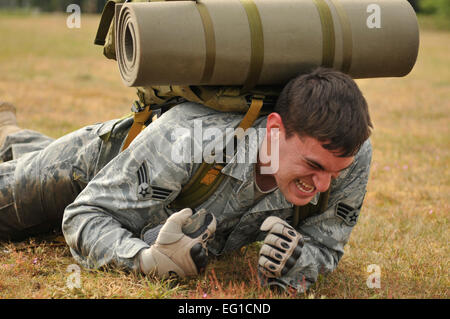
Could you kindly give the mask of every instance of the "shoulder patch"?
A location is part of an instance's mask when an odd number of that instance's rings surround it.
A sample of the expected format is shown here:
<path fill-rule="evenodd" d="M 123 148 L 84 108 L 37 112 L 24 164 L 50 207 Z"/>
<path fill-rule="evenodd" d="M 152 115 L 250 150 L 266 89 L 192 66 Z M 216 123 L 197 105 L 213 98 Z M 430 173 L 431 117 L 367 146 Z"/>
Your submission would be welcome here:
<path fill-rule="evenodd" d="M 139 200 L 148 200 L 150 199 L 162 201 L 166 200 L 172 193 L 174 191 L 164 188 L 150 185 L 149 175 L 147 166 L 144 161 L 137 171 L 138 183 L 137 192 L 137 196 Z"/>
<path fill-rule="evenodd" d="M 359 210 L 352 207 L 351 206 L 341 202 L 336 205 L 335 216 L 336 216 L 344 221 L 348 226 L 355 226 L 359 215 Z"/>

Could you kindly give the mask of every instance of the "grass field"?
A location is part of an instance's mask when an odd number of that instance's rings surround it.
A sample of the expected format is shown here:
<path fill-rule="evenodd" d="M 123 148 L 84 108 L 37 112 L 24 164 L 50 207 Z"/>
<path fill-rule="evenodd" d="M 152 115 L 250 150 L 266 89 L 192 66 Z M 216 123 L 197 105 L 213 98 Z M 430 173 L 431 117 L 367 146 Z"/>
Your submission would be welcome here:
<path fill-rule="evenodd" d="M 421 31 L 421 46 L 417 64 L 412 73 L 404 78 L 375 79 L 358 81 L 368 101 L 375 127 L 372 139 L 374 150 L 372 169 L 365 201 L 359 221 L 346 248 L 346 252 L 335 272 L 325 277 L 320 277 L 316 285 L 305 295 L 274 294 L 258 285 L 255 272 L 258 244 L 252 244 L 246 252 L 238 252 L 223 259 L 214 260 L 201 278 L 177 283 L 160 281 L 115 270 L 107 271 L 89 271 L 81 268 L 81 288 L 70 290 L 66 284 L 71 275 L 66 269 L 74 262 L 67 247 L 62 243 L 50 240 L 33 239 L 20 243 L 0 243 L 0 298 L 283 298 L 449 298 L 449 252 L 450 136 L 449 132 L 450 96 L 450 30 L 434 30 L 427 19 Z M 64 15 L 8 15 L 0 13 L 0 100 L 10 101 L 17 106 L 19 125 L 57 137 L 88 124 L 122 116 L 129 111 L 131 101 L 135 99 L 135 91 L 122 85 L 116 64 L 103 58 L 102 48 L 92 45 L 99 16 L 83 16 L 81 29 L 67 29 Z M 366 282 L 370 274 L 367 266 L 377 264 L 381 271 L 381 288 L 368 288 Z"/>

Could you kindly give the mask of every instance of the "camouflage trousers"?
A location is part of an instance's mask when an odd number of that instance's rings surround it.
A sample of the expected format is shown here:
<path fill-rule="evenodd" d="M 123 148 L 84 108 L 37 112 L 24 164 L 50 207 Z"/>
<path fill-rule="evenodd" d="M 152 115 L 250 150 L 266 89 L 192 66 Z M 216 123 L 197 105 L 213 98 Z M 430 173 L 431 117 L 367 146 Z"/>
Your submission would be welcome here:
<path fill-rule="evenodd" d="M 60 231 L 63 214 L 65 209 L 78 195 L 98 170 L 98 160 L 102 145 L 102 141 L 96 132 L 99 124 L 86 127 L 55 140 L 40 133 L 28 130 L 23 130 L 8 136 L 0 152 L 0 156 L 3 161 L 0 165 L 0 240 L 21 240 L 27 237 L 53 231 Z"/>

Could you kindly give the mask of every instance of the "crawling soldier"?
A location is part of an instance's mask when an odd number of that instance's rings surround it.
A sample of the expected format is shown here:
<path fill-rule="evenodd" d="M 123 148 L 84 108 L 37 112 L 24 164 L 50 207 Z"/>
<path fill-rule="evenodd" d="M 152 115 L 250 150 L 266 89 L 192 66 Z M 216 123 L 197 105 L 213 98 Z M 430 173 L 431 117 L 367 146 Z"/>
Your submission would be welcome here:
<path fill-rule="evenodd" d="M 0 141 L 3 145 L 0 151 L 4 163 L 0 164 L 0 239 L 16 240 L 61 228 L 75 260 L 85 267 L 92 268 L 113 264 L 133 270 L 164 276 L 175 272 L 178 276 L 196 275 L 206 267 L 206 253 L 222 255 L 255 241 L 263 241 L 258 263 L 260 278 L 270 286 L 289 287 L 302 291 L 316 281 L 319 273 L 329 273 L 336 268 L 358 217 L 365 196 L 371 158 L 370 134 L 372 126 L 366 101 L 354 81 L 348 75 L 320 67 L 309 74 L 301 75 L 289 82 L 282 92 L 272 113 L 257 119 L 252 127 L 265 130 L 265 134 L 261 144 L 240 142 L 233 157 L 222 166 L 220 173 L 224 177 L 216 190 L 198 206 L 176 209 L 171 205 L 202 164 L 193 158 L 181 161 L 173 158 L 174 145 L 206 146 L 207 142 L 193 133 L 195 121 L 200 121 L 204 131 L 211 127 L 221 131 L 238 126 L 244 115 L 235 113 L 222 113 L 192 102 L 185 102 L 170 109 L 143 130 L 125 151 L 121 150 L 133 119 L 114 120 L 86 127 L 55 140 L 33 131 L 17 128 L 13 107 L 5 103 L 0 107 Z M 325 205 L 319 213 L 295 215 L 298 207 L 313 207 Z M 275 157 L 278 170 L 264 173 Z M 258 154 L 243 161 L 238 160 L 242 154 Z M 193 134 L 173 134 L 181 129 Z M 267 149 L 266 158 L 259 156 L 262 149 Z"/>

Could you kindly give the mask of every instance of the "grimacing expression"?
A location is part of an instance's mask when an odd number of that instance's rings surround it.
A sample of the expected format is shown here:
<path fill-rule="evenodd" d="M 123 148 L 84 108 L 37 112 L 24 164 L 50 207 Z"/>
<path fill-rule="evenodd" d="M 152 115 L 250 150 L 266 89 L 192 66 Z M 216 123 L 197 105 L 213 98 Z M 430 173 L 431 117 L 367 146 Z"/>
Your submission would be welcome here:
<path fill-rule="evenodd" d="M 279 150 L 279 164 L 278 169 L 273 175 L 276 183 L 280 190 L 288 201 L 293 204 L 298 206 L 307 205 L 317 193 L 327 191 L 333 178 L 337 178 L 342 171 L 352 165 L 354 157 L 340 157 L 338 152 L 325 149 L 322 145 L 327 144 L 309 136 L 300 136 L 295 133 L 286 138 L 286 131 L 280 118 L 270 119 L 269 115 L 268 122 L 267 138 L 278 138 Z M 278 127 L 279 134 L 270 134 L 271 128 Z"/>

